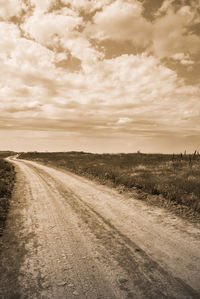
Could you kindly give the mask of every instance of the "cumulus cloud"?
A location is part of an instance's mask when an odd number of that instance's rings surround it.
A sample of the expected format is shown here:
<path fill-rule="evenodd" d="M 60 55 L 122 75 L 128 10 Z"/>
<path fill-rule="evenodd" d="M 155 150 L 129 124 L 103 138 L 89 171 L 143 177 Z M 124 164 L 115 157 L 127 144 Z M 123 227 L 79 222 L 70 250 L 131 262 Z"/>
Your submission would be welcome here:
<path fill-rule="evenodd" d="M 174 55 L 181 52 L 193 54 L 193 55 L 199 53 L 200 43 L 200 37 L 197 35 L 191 32 L 190 27 L 195 24 L 196 24 L 197 20 L 196 7 L 194 8 L 191 6 L 182 6 L 175 10 L 175 7 L 171 6 L 174 1 L 165 1 L 163 5 L 160 10 L 161 12 L 165 11 L 165 14 L 155 19 L 153 27 L 153 49 L 155 54 L 160 58 L 167 57 Z"/>
<path fill-rule="evenodd" d="M 0 42 L 0 52 L 3 56 L 11 54 L 11 53 L 15 48 L 18 40 L 20 36 L 20 32 L 17 26 L 13 24 L 4 22 L 0 22 L 0 33 L 1 37 Z M 4 33 L 6 32 L 7 34 Z"/>
<path fill-rule="evenodd" d="M 63 37 L 67 39 L 68 37 L 73 36 L 71 32 L 74 28 L 80 24 L 82 19 L 80 17 L 72 16 L 68 15 L 68 16 L 55 14 L 51 13 L 43 15 L 41 15 L 41 11 L 39 14 L 35 14 L 28 18 L 25 24 L 22 25 L 23 30 L 27 33 L 38 42 L 44 45 L 55 46 L 59 43 L 59 39 Z"/>
<path fill-rule="evenodd" d="M 133 41 L 137 45 L 141 46 L 145 46 L 149 43 L 151 36 L 152 31 L 151 28 L 151 24 L 142 16 L 143 8 L 141 2 L 137 1 L 128 1 L 117 0 L 111 4 L 103 7 L 102 11 L 96 13 L 93 19 L 93 24 L 87 29 L 89 33 L 94 37 L 101 40 L 106 39 L 110 39 L 122 41 L 129 40 Z"/>
<path fill-rule="evenodd" d="M 66 53 L 66 50 L 73 57 L 77 59 L 81 60 L 83 69 L 89 68 L 89 65 L 95 62 L 103 57 L 103 53 L 101 53 L 92 47 L 91 42 L 83 35 L 78 31 L 77 27 L 82 24 L 83 21 L 82 18 L 72 13 L 68 15 L 57 14 L 51 13 L 47 13 L 41 17 L 41 15 L 35 12 L 23 25 L 22 27 L 26 34 L 37 41 L 39 43 L 50 48 L 56 52 L 61 52 Z"/>
<path fill-rule="evenodd" d="M 140 52 L 146 49 L 148 53 L 153 53 L 160 59 L 169 57 L 181 52 L 185 54 L 195 55 L 198 54 L 200 46 L 200 39 L 198 35 L 192 31 L 191 27 L 199 22 L 198 5 L 193 0 L 190 5 L 177 5 L 175 0 L 166 0 L 155 14 L 153 22 L 146 20 L 143 15 L 144 9 L 142 3 L 136 0 L 132 1 L 128 0 L 125 1 L 117 0 L 103 7 L 101 11 L 97 11 L 94 16 L 91 23 L 86 25 L 85 33 L 89 36 L 101 41 L 106 40 L 112 40 L 119 43 L 129 41 L 135 46 L 135 52 Z M 181 64 L 188 65 L 193 61 L 187 59 Z"/>
<path fill-rule="evenodd" d="M 35 9 L 37 11 L 40 13 L 44 13 L 48 11 L 49 10 L 51 6 L 55 4 L 57 0 L 30 0 L 30 3 Z"/>
<path fill-rule="evenodd" d="M 6 21 L 13 17 L 17 16 L 18 17 L 21 13 L 23 9 L 26 9 L 26 5 L 20 0 L 0 0 L 0 17 L 1 19 Z"/>
<path fill-rule="evenodd" d="M 191 1 L 184 0 L 180 1 L 172 0 L 164 0 L 160 8 L 156 11 L 155 16 L 161 16 L 167 14 L 169 10 L 173 9 L 171 10 L 179 11 L 179 13 L 184 14 L 190 14 L 191 18 L 195 23 L 199 22 L 199 14 L 200 2 L 195 0 L 189 0 Z"/>

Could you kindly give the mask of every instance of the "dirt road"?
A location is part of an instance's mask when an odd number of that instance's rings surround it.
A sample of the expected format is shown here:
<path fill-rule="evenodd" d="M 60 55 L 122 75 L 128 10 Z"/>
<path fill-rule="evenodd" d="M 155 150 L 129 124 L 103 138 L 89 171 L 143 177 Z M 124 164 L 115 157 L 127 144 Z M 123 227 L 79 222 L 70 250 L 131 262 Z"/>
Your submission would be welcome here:
<path fill-rule="evenodd" d="M 200 226 L 188 223 L 162 209 L 151 207 L 140 201 L 120 195 L 115 191 L 70 173 L 44 166 L 34 162 L 11 159 L 17 169 L 17 182 L 12 201 L 6 230 L 0 244 L 1 248 L 0 265 L 0 298 L 89 298 L 93 299 L 130 298 L 200 298 Z"/>

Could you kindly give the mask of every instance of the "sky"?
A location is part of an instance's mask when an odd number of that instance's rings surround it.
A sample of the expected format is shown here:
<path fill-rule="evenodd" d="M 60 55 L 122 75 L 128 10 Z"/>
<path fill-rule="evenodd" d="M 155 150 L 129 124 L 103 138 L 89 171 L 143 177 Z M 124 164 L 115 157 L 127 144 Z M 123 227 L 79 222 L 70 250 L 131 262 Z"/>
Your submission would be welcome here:
<path fill-rule="evenodd" d="M 0 0 L 0 150 L 29 151 L 56 151 L 119 152 L 153 152 L 166 153 L 193 152 L 200 149 L 200 0 L 40 0 Z"/>

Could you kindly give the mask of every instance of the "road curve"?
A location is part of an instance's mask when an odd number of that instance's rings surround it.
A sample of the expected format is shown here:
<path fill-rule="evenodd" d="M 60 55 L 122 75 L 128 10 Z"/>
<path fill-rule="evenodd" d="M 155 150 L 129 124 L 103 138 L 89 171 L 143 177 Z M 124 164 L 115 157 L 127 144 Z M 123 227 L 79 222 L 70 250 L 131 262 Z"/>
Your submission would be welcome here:
<path fill-rule="evenodd" d="M 89 298 L 93 299 L 130 298 L 200 298 L 200 226 L 184 221 L 162 209 L 150 206 L 140 201 L 120 195 L 114 190 L 95 183 L 66 171 L 56 169 L 33 162 L 8 158 L 16 166 L 17 174 L 17 181 L 12 201 L 6 230 L 0 244 L 1 255 L 0 260 L 0 298 L 4 299 L 11 298 Z"/>

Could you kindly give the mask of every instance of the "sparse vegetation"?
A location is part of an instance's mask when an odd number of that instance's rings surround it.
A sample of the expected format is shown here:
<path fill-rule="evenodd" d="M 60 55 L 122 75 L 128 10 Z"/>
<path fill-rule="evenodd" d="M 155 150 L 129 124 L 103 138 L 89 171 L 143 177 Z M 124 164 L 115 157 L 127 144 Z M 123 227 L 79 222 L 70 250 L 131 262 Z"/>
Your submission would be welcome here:
<path fill-rule="evenodd" d="M 127 154 L 95 154 L 80 152 L 56 153 L 27 153 L 21 154 L 21 158 L 39 161 L 51 165 L 67 169 L 77 174 L 85 176 L 94 179 L 98 179 L 102 184 L 111 183 L 115 187 L 120 186 L 128 190 L 135 189 L 140 190 L 153 195 L 161 195 L 166 199 L 176 204 L 187 206 L 195 211 L 200 212 L 200 157 L 199 153 L 195 151 L 193 155 L 182 154 L 178 155 L 146 154 L 139 153 Z"/>
<path fill-rule="evenodd" d="M 6 161 L 2 159 L 0 159 L 0 237 L 3 233 L 3 229 L 4 231 L 7 216 L 9 208 L 9 202 L 12 192 L 14 184 L 15 179 L 15 175 L 14 166 Z"/>
<path fill-rule="evenodd" d="M 15 152 L 11 151 L 0 151 L 0 159 L 7 158 L 5 157 L 11 156 L 17 154 Z"/>

